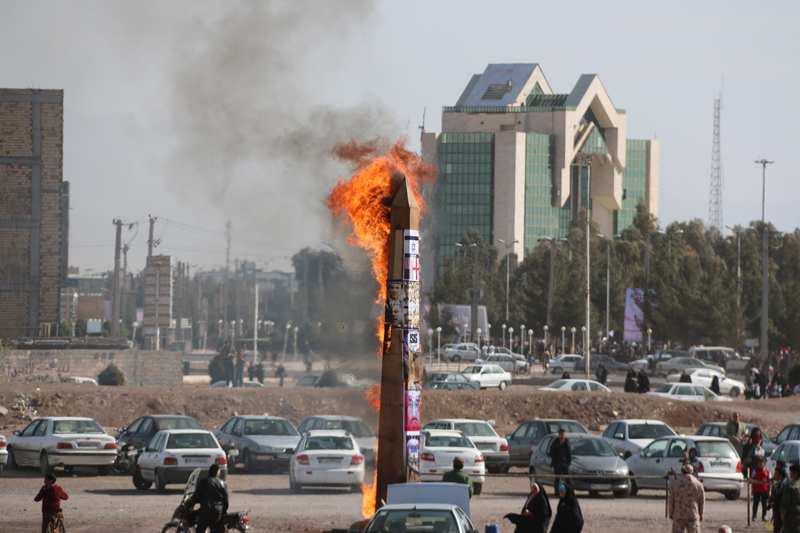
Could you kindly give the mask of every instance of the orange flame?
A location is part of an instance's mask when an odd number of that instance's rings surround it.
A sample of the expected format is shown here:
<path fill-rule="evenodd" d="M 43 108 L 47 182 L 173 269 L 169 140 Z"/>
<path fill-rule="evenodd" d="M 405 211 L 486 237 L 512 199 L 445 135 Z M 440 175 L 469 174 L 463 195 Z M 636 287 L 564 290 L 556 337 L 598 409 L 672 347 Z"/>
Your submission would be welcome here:
<path fill-rule="evenodd" d="M 374 475 L 372 486 L 366 483 L 362 483 L 360 486 L 363 494 L 362 505 L 362 514 L 365 519 L 369 519 L 375 514 L 376 508 L 377 469 Z"/>
<path fill-rule="evenodd" d="M 380 415 L 380 403 L 381 385 L 377 383 L 373 382 L 373 384 L 369 386 L 366 392 L 367 399 L 370 405 L 376 413 L 378 415 Z"/>

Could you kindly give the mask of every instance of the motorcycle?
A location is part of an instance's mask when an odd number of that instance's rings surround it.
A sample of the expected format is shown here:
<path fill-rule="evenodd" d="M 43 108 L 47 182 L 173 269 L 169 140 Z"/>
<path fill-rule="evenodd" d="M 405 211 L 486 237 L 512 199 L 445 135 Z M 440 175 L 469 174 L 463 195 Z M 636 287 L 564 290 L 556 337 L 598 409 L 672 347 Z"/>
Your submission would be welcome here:
<path fill-rule="evenodd" d="M 126 445 L 122 445 L 121 448 L 118 440 L 117 443 L 117 453 L 114 464 L 111 467 L 112 472 L 117 475 L 127 475 L 132 473 L 136 465 L 136 461 L 140 451 L 138 448 L 130 448 Z"/>
<path fill-rule="evenodd" d="M 162 529 L 162 533 L 193 533 L 196 528 L 199 515 L 199 511 L 186 508 L 186 504 L 193 494 L 200 475 L 201 469 L 197 468 L 191 474 L 186 486 L 181 502 L 174 512 L 172 518 Z M 249 530 L 249 510 L 238 512 L 228 513 L 223 516 L 218 528 L 209 528 L 210 533 L 244 533 Z"/>

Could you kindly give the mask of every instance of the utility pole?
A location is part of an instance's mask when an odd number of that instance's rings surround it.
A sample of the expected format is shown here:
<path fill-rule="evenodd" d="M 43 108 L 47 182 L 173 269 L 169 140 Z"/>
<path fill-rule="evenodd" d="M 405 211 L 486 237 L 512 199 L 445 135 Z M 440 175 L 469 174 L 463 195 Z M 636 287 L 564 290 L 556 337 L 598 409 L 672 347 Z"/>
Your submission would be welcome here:
<path fill-rule="evenodd" d="M 223 327 L 226 333 L 229 326 L 228 321 L 228 308 L 227 301 L 228 279 L 230 260 L 231 240 L 232 224 L 230 220 L 228 220 L 225 225 L 226 229 L 226 263 L 223 281 L 222 292 L 223 320 Z"/>
<path fill-rule="evenodd" d="M 514 240 L 509 243 L 502 239 L 498 239 L 498 242 L 502 243 L 505 245 L 507 253 L 506 254 L 507 271 L 506 296 L 506 321 L 510 320 L 509 319 L 509 299 L 510 283 L 510 258 L 509 253 L 514 244 L 519 242 L 518 240 Z"/>
<path fill-rule="evenodd" d="M 766 361 L 769 353 L 768 348 L 768 261 L 769 232 L 768 227 L 765 221 L 765 193 L 766 171 L 766 165 L 774 163 L 774 161 L 764 158 L 754 161 L 762 166 L 762 224 L 763 228 L 762 247 L 762 308 L 760 349 L 762 362 Z"/>
<path fill-rule="evenodd" d="M 113 288 L 114 292 L 113 301 L 111 327 L 111 333 L 113 338 L 118 338 L 120 330 L 119 326 L 120 312 L 120 295 L 121 291 L 120 274 L 121 244 L 122 222 L 120 219 L 115 219 L 113 222 L 116 226 L 115 252 L 114 273 L 114 284 Z"/>
<path fill-rule="evenodd" d="M 148 215 L 149 219 L 149 228 L 148 251 L 148 257 L 153 256 L 154 246 L 154 226 L 157 218 L 150 215 Z"/>
<path fill-rule="evenodd" d="M 122 305 L 121 316 L 123 323 L 128 324 L 127 303 L 127 298 L 129 295 L 130 287 L 128 287 L 127 278 L 127 253 L 130 248 L 130 244 L 125 244 L 122 249 L 123 257 L 123 264 L 122 277 L 123 281 L 122 290 Z"/>
<path fill-rule="evenodd" d="M 722 106 L 722 95 L 720 92 L 720 97 L 714 100 L 714 120 L 710 188 L 708 214 L 708 223 L 709 227 L 716 227 L 721 233 L 723 230 L 723 202 L 722 198 L 723 188 L 723 184 L 722 163 L 720 149 L 720 114 Z"/>
<path fill-rule="evenodd" d="M 254 331 L 253 336 L 254 356 L 253 360 L 254 364 L 258 364 L 258 322 L 259 324 L 258 315 L 259 296 L 258 283 L 255 281 L 254 286 L 255 301 L 254 312 Z"/>
<path fill-rule="evenodd" d="M 591 214 L 587 205 L 586 216 L 587 217 L 586 224 L 586 282 L 585 311 L 586 329 L 584 341 L 584 352 L 585 374 L 585 379 L 589 381 L 591 360 L 591 351 L 589 339 L 591 334 L 590 325 L 590 232 Z M 586 197 L 589 198 L 588 192 Z"/>
<path fill-rule="evenodd" d="M 478 322 L 478 304 L 480 295 L 479 278 L 479 248 L 476 242 L 471 245 L 473 248 L 474 262 L 473 285 L 471 303 L 471 333 L 474 342 L 480 347 L 480 339 L 478 333 L 479 329 Z"/>

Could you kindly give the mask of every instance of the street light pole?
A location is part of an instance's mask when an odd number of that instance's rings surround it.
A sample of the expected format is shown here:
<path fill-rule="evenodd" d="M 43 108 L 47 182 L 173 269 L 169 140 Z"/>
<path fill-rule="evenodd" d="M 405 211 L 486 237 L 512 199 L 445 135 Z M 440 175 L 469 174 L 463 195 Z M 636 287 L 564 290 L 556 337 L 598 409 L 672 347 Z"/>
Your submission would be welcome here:
<path fill-rule="evenodd" d="M 565 350 L 564 346 L 565 338 L 565 333 L 566 327 L 564 326 L 561 327 L 562 337 L 561 352 L 562 354 L 566 353 Z"/>
<path fill-rule="evenodd" d="M 763 158 L 755 161 L 755 162 L 762 165 L 762 224 L 763 228 L 762 247 L 762 306 L 760 350 L 762 363 L 768 359 L 768 296 L 768 248 L 769 234 L 767 226 L 765 222 L 765 195 L 766 165 L 774 163 L 774 161 Z"/>
<path fill-rule="evenodd" d="M 523 345 L 524 345 L 525 332 L 526 330 L 524 325 L 520 325 L 520 355 L 524 355 L 524 349 Z"/>
<path fill-rule="evenodd" d="M 503 346 L 505 349 L 505 334 L 507 326 L 506 324 L 501 325 L 503 332 Z"/>
<path fill-rule="evenodd" d="M 517 240 L 515 240 L 510 243 L 505 243 L 507 242 L 501 239 L 498 239 L 498 242 L 503 243 L 506 247 L 507 252 L 506 255 L 507 270 L 506 303 L 506 312 L 505 319 L 509 321 L 509 298 L 510 276 L 510 266 L 509 251 L 513 244 L 520 242 Z"/>
<path fill-rule="evenodd" d="M 607 248 L 607 279 L 606 302 L 606 336 L 608 339 L 609 334 L 610 298 L 610 240 L 606 240 Z M 605 236 L 601 234 L 597 234 L 597 238 L 605 239 Z"/>
<path fill-rule="evenodd" d="M 437 364 L 440 368 L 441 362 L 441 332 L 442 328 L 437 326 L 436 330 L 437 334 Z"/>
<path fill-rule="evenodd" d="M 590 227 L 591 219 L 590 212 L 587 204 L 586 217 L 586 227 L 585 231 L 586 235 L 586 283 L 585 306 L 585 328 L 586 328 L 584 349 L 585 369 L 585 379 L 589 381 L 591 356 L 589 344 L 590 326 Z M 587 200 L 589 196 L 587 193 Z"/>
<path fill-rule="evenodd" d="M 575 327 L 571 327 L 572 338 L 571 341 L 571 348 L 570 352 L 573 353 L 575 353 L 575 343 L 574 345 L 575 339 L 575 335 L 576 329 Z"/>

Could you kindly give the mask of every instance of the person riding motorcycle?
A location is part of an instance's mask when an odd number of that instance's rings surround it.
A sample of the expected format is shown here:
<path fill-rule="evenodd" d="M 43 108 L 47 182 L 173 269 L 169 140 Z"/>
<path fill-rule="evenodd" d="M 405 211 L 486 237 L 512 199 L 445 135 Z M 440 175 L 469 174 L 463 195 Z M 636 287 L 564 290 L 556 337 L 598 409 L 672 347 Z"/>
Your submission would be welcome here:
<path fill-rule="evenodd" d="M 220 523 L 228 508 L 228 496 L 227 485 L 218 475 L 220 468 L 217 464 L 209 466 L 208 477 L 199 481 L 193 495 L 185 504 L 186 509 L 190 509 L 196 504 L 200 503 L 196 533 L 205 533 L 207 528 Z"/>

